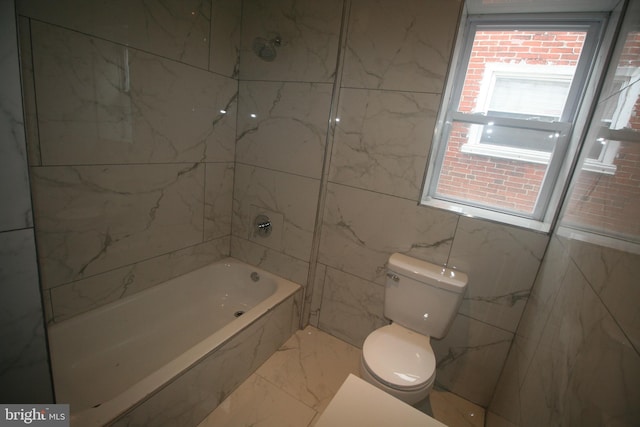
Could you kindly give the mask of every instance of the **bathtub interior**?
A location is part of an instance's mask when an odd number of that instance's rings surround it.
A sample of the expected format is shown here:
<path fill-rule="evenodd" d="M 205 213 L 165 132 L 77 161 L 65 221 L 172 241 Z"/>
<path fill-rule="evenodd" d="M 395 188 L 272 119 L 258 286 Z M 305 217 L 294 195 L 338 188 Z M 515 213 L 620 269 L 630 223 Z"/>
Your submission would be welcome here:
<path fill-rule="evenodd" d="M 72 404 L 72 412 L 79 412 L 99 406 L 146 379 L 156 376 L 153 382 L 158 385 L 160 371 L 164 370 L 163 376 L 174 375 L 177 363 L 189 349 L 199 348 L 186 363 L 193 363 L 225 339 L 223 334 L 234 333 L 228 326 L 236 322 L 239 329 L 257 318 L 277 302 L 274 298 L 281 279 L 266 272 L 231 259 L 227 259 L 173 279 L 152 288 L 50 327 L 49 336 L 57 401 Z M 300 286 L 285 281 L 290 295 Z M 256 273 L 260 280 L 251 280 L 251 273 Z M 239 312 L 246 313 L 237 318 Z"/>

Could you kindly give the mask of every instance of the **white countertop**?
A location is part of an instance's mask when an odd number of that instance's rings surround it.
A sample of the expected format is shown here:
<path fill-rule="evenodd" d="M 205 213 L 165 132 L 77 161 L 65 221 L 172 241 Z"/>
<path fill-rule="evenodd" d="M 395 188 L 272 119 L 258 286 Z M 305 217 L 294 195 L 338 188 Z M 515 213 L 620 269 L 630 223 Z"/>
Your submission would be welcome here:
<path fill-rule="evenodd" d="M 446 427 L 445 425 L 429 416 L 359 378 L 350 374 L 340 388 L 318 420 L 314 427 L 366 427 L 395 427 L 399 426 L 408 427 Z"/>

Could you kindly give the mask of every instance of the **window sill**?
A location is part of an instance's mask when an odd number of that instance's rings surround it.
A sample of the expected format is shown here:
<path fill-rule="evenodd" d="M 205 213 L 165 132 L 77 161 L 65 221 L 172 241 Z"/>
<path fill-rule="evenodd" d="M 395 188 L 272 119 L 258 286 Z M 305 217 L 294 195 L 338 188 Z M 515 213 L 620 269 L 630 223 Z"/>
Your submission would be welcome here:
<path fill-rule="evenodd" d="M 449 201 L 441 200 L 426 196 L 420 203 L 422 205 L 450 211 L 469 218 L 477 218 L 508 225 L 519 227 L 542 233 L 548 234 L 551 228 L 551 223 L 518 216 L 460 204 Z"/>

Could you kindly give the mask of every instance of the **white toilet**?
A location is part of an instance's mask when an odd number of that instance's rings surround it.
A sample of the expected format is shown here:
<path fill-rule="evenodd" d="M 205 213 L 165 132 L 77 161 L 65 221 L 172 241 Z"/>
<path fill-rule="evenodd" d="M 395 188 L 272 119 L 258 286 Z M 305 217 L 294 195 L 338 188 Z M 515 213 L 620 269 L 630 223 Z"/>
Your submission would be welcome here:
<path fill-rule="evenodd" d="M 384 315 L 393 322 L 370 333 L 364 342 L 361 363 L 361 372 L 363 379 L 392 395 L 413 406 L 427 397 L 433 386 L 435 378 L 435 357 L 430 344 L 430 337 L 441 338 L 445 336 L 460 305 L 466 288 L 468 279 L 466 274 L 396 253 L 389 258 L 385 291 Z"/>

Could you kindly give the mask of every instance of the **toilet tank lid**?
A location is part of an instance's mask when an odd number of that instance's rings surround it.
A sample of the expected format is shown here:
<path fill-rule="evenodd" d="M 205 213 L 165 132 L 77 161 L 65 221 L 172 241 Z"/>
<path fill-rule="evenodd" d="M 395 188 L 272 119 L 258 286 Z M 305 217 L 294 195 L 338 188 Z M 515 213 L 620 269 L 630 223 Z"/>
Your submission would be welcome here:
<path fill-rule="evenodd" d="M 389 259 L 388 265 L 390 270 L 418 281 L 425 282 L 425 280 L 437 287 L 454 292 L 463 293 L 468 282 L 468 277 L 465 273 L 417 259 L 398 253 L 393 253 Z"/>

